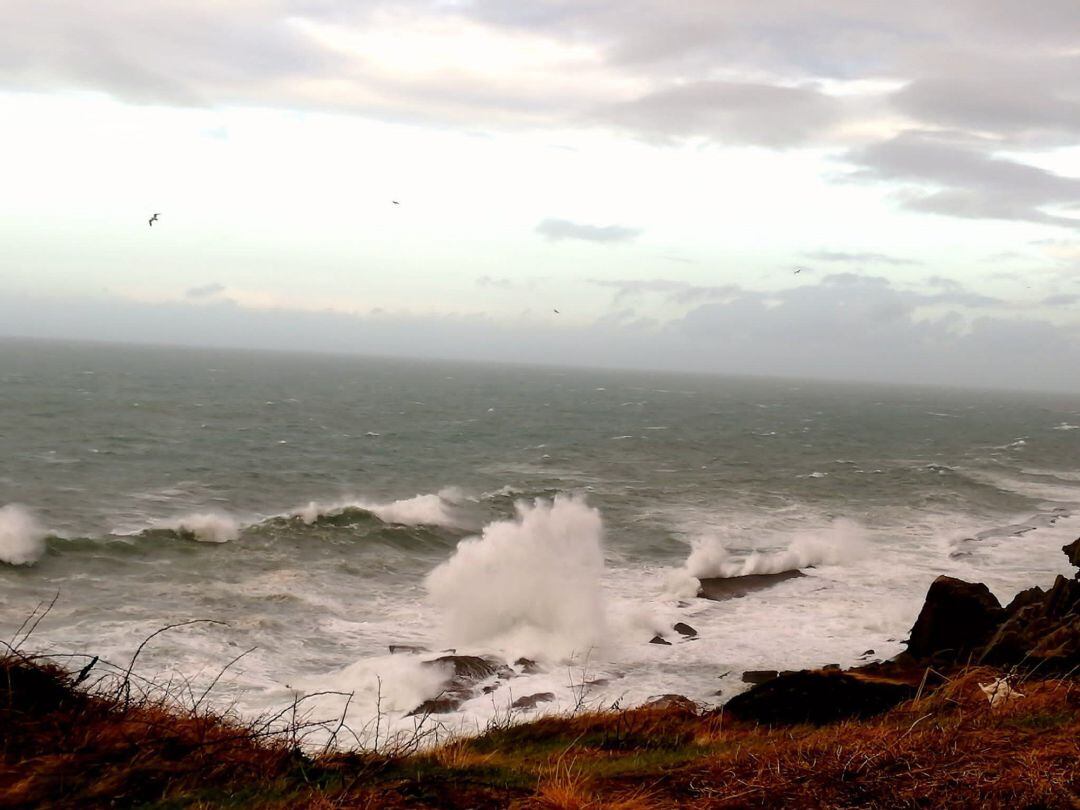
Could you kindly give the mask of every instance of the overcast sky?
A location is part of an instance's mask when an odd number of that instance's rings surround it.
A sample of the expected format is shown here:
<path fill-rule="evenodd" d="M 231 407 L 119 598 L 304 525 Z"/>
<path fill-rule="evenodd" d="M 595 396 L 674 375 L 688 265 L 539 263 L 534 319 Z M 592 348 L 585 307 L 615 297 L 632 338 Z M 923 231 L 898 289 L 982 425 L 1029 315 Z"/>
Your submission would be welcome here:
<path fill-rule="evenodd" d="M 180 0 L 167 2 L 0 0 L 0 335 L 80 338 L 1058 389 L 1080 389 L 1080 5 L 1074 0 L 1009 1 L 663 0 L 396 0 Z"/>

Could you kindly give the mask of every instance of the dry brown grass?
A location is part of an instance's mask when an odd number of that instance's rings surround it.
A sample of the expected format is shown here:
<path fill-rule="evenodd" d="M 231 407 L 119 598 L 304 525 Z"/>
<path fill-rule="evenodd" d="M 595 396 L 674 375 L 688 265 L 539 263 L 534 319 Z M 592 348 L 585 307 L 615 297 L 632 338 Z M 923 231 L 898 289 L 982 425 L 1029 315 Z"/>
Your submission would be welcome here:
<path fill-rule="evenodd" d="M 1071 677 L 1027 681 L 1019 685 L 1025 696 L 993 710 L 977 685 L 1001 674 L 989 669 L 960 670 L 939 686 L 877 718 L 820 727 L 760 728 L 713 713 L 647 709 L 541 718 L 529 724 L 496 726 L 482 735 L 412 754 L 316 753 L 303 750 L 304 721 L 272 731 L 266 723 L 246 723 L 176 699 L 177 690 L 118 683 L 93 695 L 73 687 L 74 676 L 57 667 L 15 654 L 0 658 L 0 807 L 85 807 L 130 806 L 284 808 L 372 807 L 563 808 L 567 810 L 742 807 L 1010 807 L 1080 808 L 1080 682 Z"/>

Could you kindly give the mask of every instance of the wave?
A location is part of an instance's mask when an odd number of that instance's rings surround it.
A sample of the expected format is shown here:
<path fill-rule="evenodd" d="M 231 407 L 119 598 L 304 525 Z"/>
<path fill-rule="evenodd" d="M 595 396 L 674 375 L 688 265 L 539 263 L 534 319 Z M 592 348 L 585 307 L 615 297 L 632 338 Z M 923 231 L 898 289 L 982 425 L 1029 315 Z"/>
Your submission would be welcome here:
<path fill-rule="evenodd" d="M 174 531 L 181 539 L 210 543 L 224 543 L 238 539 L 242 528 L 238 520 L 228 515 L 220 513 L 191 513 L 164 524 L 161 527 Z"/>
<path fill-rule="evenodd" d="M 669 595 L 679 598 L 688 598 L 696 595 L 702 578 L 728 578 L 762 574 L 777 574 L 820 565 L 838 565 L 857 560 L 866 550 L 866 532 L 858 523 L 845 519 L 837 519 L 824 529 L 800 534 L 784 549 L 770 552 L 754 551 L 743 557 L 733 557 L 724 539 L 714 535 L 699 538 L 692 543 L 691 551 L 683 567 L 669 573 L 665 589 Z"/>
<path fill-rule="evenodd" d="M 329 504 L 312 501 L 305 506 L 293 511 L 291 515 L 310 525 L 341 515 L 356 514 L 361 511 L 371 514 L 386 523 L 411 526 L 426 525 L 441 526 L 449 528 L 464 528 L 466 524 L 464 518 L 455 508 L 464 499 L 459 489 L 450 487 L 433 494 L 419 494 L 409 498 L 383 503 L 359 500 L 344 500 Z"/>
<path fill-rule="evenodd" d="M 485 643 L 506 650 L 510 656 L 563 657 L 586 650 L 603 638 L 605 621 L 600 581 L 604 566 L 601 545 L 603 527 L 600 514 L 579 496 L 558 495 L 551 501 L 537 499 L 532 503 L 518 502 L 515 519 L 492 522 L 478 536 L 462 540 L 453 556 L 427 575 L 428 600 L 443 616 L 445 637 L 452 646 Z"/>
<path fill-rule="evenodd" d="M 16 504 L 8 504 L 0 508 L 0 562 L 12 565 L 32 565 L 44 554 L 46 533 L 33 515 L 26 507 Z"/>

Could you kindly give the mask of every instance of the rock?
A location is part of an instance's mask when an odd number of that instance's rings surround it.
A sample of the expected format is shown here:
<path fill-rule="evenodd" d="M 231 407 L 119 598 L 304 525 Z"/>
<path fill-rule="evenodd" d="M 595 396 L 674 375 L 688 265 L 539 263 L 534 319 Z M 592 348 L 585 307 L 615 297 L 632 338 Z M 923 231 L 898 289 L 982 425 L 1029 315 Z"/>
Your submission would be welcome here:
<path fill-rule="evenodd" d="M 682 695 L 674 694 L 665 694 L 651 697 L 642 705 L 646 708 L 668 710 L 673 710 L 682 713 L 697 715 L 700 710 L 698 704 Z"/>
<path fill-rule="evenodd" d="M 503 664 L 496 659 L 476 656 L 458 655 L 446 655 L 422 663 L 426 666 L 449 666 L 453 669 L 452 682 L 464 684 L 474 683 L 493 676 L 510 677 L 514 674 Z"/>
<path fill-rule="evenodd" d="M 444 695 L 437 698 L 426 700 L 412 711 L 408 713 L 408 716 L 440 714 L 450 713 L 457 710 L 464 700 L 456 696 L 450 695 Z"/>
<path fill-rule="evenodd" d="M 916 688 L 909 685 L 861 678 L 851 674 L 839 672 L 802 671 L 784 674 L 732 698 L 725 706 L 725 713 L 739 719 L 774 725 L 814 724 L 821 725 L 849 718 L 865 718 L 885 711 L 913 696 Z"/>
<path fill-rule="evenodd" d="M 652 644 L 657 644 L 671 646 L 671 642 L 667 641 L 661 635 L 656 635 L 648 642 Z"/>
<path fill-rule="evenodd" d="M 556 696 L 550 692 L 543 692 L 521 697 L 517 699 L 511 704 L 512 708 L 523 709 L 534 709 L 538 703 L 552 702 Z"/>
<path fill-rule="evenodd" d="M 723 601 L 734 598 L 739 598 L 756 591 L 762 590 L 789 579 L 806 576 L 801 571 L 793 570 L 770 574 L 755 574 L 732 577 L 705 578 L 700 580 L 700 585 L 697 596 L 716 601 Z"/>
<path fill-rule="evenodd" d="M 775 670 L 753 670 L 743 672 L 741 677 L 742 683 L 755 684 L 762 684 L 780 677 L 780 672 Z"/>
<path fill-rule="evenodd" d="M 535 674 L 542 671 L 536 661 L 525 657 L 521 657 L 514 662 L 515 666 L 518 666 L 522 668 L 522 674 Z"/>
<path fill-rule="evenodd" d="M 980 662 L 1000 666 L 1024 663 L 1046 665 L 1048 670 L 1067 669 L 1080 662 L 1080 582 L 1059 575 L 1048 592 L 1034 587 L 1017 595 L 1006 610 L 1007 617 L 983 650 Z"/>
<path fill-rule="evenodd" d="M 867 657 L 875 654 L 875 650 L 873 649 L 869 649 L 865 651 L 864 651 L 860 657 Z"/>
<path fill-rule="evenodd" d="M 678 622 L 673 626 L 673 630 L 687 637 L 695 637 L 699 634 L 694 628 L 682 622 Z"/>
<path fill-rule="evenodd" d="M 1069 563 L 1080 568 L 1080 538 L 1079 538 L 1070 544 L 1063 546 L 1062 549 L 1069 559 Z M 1078 572 L 1076 576 L 1080 579 L 1080 572 Z"/>
<path fill-rule="evenodd" d="M 1005 612 L 996 598 L 984 584 L 967 582 L 947 576 L 939 576 L 932 583 L 921 611 L 911 631 L 907 646 L 908 653 L 919 660 L 940 657 L 955 661 L 986 644 L 1005 617 Z"/>
<path fill-rule="evenodd" d="M 839 664 L 835 663 L 825 664 L 821 669 L 824 671 L 839 671 L 841 668 Z"/>

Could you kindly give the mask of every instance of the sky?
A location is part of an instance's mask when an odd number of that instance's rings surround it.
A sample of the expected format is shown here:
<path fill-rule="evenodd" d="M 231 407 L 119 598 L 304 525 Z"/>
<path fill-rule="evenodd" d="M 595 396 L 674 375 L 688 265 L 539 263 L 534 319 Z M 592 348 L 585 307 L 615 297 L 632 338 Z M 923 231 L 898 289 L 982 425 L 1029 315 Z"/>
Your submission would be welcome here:
<path fill-rule="evenodd" d="M 0 0 L 0 335 L 215 346 L 1080 391 L 1080 8 L 1074 0 L 976 0 L 885 2 L 874 0 L 683 0 L 422 0 L 165 0 L 140 3 Z"/>

